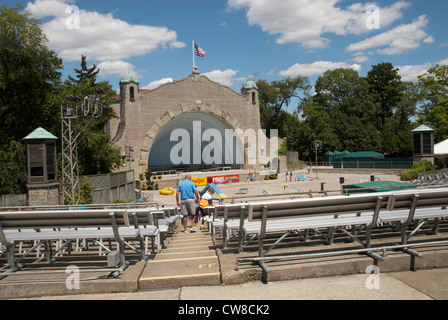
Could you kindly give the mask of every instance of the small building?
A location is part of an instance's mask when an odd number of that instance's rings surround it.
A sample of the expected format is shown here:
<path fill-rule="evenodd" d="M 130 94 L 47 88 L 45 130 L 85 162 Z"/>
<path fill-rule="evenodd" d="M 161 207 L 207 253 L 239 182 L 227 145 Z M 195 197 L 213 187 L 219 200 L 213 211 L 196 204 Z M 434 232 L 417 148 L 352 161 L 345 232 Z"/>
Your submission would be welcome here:
<path fill-rule="evenodd" d="M 34 206 L 59 205 L 59 184 L 57 176 L 57 155 L 56 142 L 58 138 L 42 128 L 38 128 L 23 139 L 26 144 L 28 177 L 27 182 L 29 205 Z"/>
<path fill-rule="evenodd" d="M 414 163 L 418 163 L 424 160 L 427 160 L 434 164 L 434 159 L 435 155 L 434 148 L 434 129 L 430 128 L 425 125 L 422 125 L 412 131 L 413 135 L 413 144 L 414 156 L 413 154 Z"/>

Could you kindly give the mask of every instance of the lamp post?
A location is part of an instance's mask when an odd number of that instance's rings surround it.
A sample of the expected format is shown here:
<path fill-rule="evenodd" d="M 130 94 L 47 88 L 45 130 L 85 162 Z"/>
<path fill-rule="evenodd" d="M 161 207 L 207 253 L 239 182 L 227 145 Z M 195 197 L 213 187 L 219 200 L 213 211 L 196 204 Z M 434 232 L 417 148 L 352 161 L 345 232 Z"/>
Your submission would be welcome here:
<path fill-rule="evenodd" d="M 130 170 L 131 168 L 131 162 L 135 160 L 132 157 L 132 152 L 134 152 L 134 151 L 133 147 L 129 146 L 125 146 L 126 161 L 128 162 L 128 166 Z"/>
<path fill-rule="evenodd" d="M 318 173 L 317 169 L 318 163 L 318 150 L 322 150 L 322 143 L 319 141 L 313 141 L 312 144 L 313 144 L 313 148 L 315 151 L 316 167 L 316 180 L 318 177 Z"/>

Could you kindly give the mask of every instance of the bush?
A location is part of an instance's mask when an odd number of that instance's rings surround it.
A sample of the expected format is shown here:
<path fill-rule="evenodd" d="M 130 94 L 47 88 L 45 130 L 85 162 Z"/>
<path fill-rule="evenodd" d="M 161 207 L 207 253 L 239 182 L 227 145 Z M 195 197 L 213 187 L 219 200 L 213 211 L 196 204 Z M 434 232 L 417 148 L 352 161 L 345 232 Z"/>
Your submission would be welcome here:
<path fill-rule="evenodd" d="M 87 178 L 84 175 L 83 182 L 80 192 L 80 204 L 92 204 L 93 202 L 93 191 L 95 188 L 95 187 L 91 185 Z"/>
<path fill-rule="evenodd" d="M 434 166 L 431 162 L 427 160 L 423 160 L 423 161 L 413 165 L 412 169 L 406 169 L 401 172 L 401 179 L 404 181 L 409 181 L 413 180 L 418 179 L 418 174 L 421 173 L 435 170 Z"/>
<path fill-rule="evenodd" d="M 435 169 L 434 165 L 429 161 L 427 160 L 423 160 L 423 161 L 413 165 L 412 169 L 416 169 L 420 171 L 421 172 L 434 171 Z"/>
<path fill-rule="evenodd" d="M 414 180 L 418 178 L 418 171 L 414 169 L 406 169 L 401 172 L 401 180 L 405 181 L 409 181 Z"/>

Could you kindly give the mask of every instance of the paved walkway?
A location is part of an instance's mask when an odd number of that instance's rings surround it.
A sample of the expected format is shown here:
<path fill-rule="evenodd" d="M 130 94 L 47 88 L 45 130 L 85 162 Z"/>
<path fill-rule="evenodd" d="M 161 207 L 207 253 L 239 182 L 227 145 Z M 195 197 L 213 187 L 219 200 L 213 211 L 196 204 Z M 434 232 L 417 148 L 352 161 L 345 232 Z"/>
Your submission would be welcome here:
<path fill-rule="evenodd" d="M 224 286 L 219 285 L 194 287 L 188 286 L 177 289 L 130 293 L 104 294 L 91 294 L 71 296 L 43 297 L 37 299 L 44 300 L 48 299 L 61 300 L 187 300 L 201 301 L 206 300 L 241 300 L 262 300 L 266 301 L 271 300 L 448 300 L 448 269 L 433 269 L 431 270 L 420 270 L 416 272 L 404 272 L 385 274 L 380 274 L 377 280 L 368 275 L 358 275 L 327 277 L 323 278 L 273 282 L 266 284 L 259 282 L 251 282 L 238 285 Z M 366 283 L 368 283 L 371 289 L 367 288 Z"/>

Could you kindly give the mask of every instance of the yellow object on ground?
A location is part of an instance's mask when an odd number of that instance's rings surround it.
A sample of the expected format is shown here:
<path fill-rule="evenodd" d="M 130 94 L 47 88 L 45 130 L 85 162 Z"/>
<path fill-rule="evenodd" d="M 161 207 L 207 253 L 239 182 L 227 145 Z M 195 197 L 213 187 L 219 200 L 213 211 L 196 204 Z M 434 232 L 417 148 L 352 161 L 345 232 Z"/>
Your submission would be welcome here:
<path fill-rule="evenodd" d="M 175 195 L 175 193 L 174 189 L 170 187 L 171 188 L 164 188 L 160 190 L 160 194 L 163 195 Z"/>

